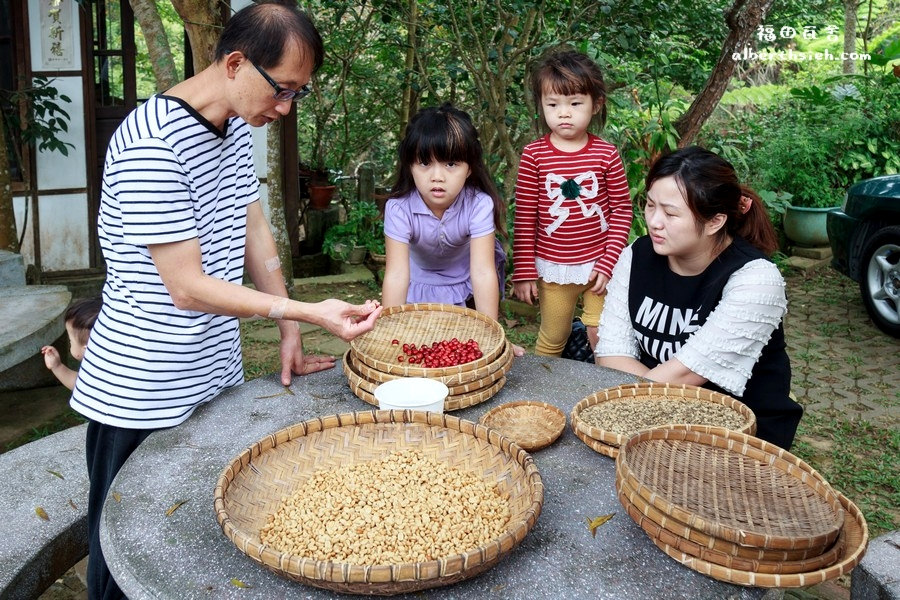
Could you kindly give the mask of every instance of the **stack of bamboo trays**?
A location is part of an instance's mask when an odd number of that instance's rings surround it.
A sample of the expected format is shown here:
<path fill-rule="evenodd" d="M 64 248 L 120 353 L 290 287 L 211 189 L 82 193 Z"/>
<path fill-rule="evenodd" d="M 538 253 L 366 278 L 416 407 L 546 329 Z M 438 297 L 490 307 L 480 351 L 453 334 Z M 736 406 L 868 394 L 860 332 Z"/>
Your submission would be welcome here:
<path fill-rule="evenodd" d="M 741 585 L 767 587 L 804 587 L 838 577 L 850 571 L 863 557 L 869 536 L 865 520 L 857 506 L 832 488 L 817 471 L 791 453 L 755 437 L 722 428 L 673 426 L 644 430 L 630 437 L 619 449 L 616 464 L 616 488 L 619 499 L 628 514 L 666 554 L 690 568 L 720 580 Z"/>
<path fill-rule="evenodd" d="M 506 374 L 511 367 L 513 359 L 512 347 L 499 323 L 472 309 L 437 303 L 415 303 L 392 307 L 385 310 L 373 330 L 353 340 L 343 358 L 343 369 L 352 392 L 364 402 L 377 406 L 373 391 L 380 383 L 403 377 L 425 377 L 439 380 L 448 386 L 449 394 L 444 403 L 444 411 L 457 410 L 485 402 L 498 393 L 506 383 Z M 402 344 L 428 345 L 453 338 L 465 342 L 474 338 L 483 354 L 479 359 L 463 364 L 447 367 L 428 368 L 399 360 L 403 355 Z"/>

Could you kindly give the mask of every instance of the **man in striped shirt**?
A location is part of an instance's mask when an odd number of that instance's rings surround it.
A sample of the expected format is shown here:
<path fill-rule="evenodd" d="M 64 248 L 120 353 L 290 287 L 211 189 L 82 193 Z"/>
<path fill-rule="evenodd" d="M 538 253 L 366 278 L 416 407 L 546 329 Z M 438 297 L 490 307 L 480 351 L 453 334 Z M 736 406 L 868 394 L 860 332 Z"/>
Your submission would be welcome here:
<path fill-rule="evenodd" d="M 106 157 L 98 222 L 100 241 L 107 267 L 102 309 L 95 324 L 70 401 L 73 408 L 88 418 L 87 455 L 90 480 L 88 589 L 90 598 L 119 598 L 123 595 L 108 571 L 99 546 L 99 517 L 112 480 L 125 460 L 153 430 L 179 425 L 200 405 L 243 380 L 238 318 L 257 315 L 276 319 L 281 336 L 282 384 L 290 384 L 293 372 L 300 375 L 334 367 L 334 358 L 304 355 L 297 321 L 312 322 L 347 340 L 371 329 L 382 310 L 374 300 L 358 306 L 332 299 L 313 304 L 289 300 L 278 261 L 274 240 L 261 208 L 249 127 L 267 124 L 290 112 L 290 102 L 308 95 L 307 82 L 323 60 L 323 41 L 307 16 L 292 6 L 256 3 L 236 13 L 223 30 L 213 64 L 199 74 L 150 99 L 127 117 L 111 140 Z M 256 289 L 242 286 L 245 268 Z"/>

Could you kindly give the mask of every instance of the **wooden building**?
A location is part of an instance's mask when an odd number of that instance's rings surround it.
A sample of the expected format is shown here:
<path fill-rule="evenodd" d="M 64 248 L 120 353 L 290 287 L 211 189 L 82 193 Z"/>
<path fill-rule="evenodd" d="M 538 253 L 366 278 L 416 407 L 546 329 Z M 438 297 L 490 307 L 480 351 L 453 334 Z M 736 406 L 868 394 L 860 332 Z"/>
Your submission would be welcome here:
<path fill-rule="evenodd" d="M 21 254 L 40 282 L 104 274 L 103 258 L 97 240 L 96 225 L 103 165 L 107 143 L 123 118 L 143 100 L 136 92 L 136 37 L 141 35 L 127 0 L 0 0 L 0 88 L 13 89 L 36 76 L 50 77 L 59 93 L 70 97 L 71 103 L 61 105 L 70 116 L 68 131 L 57 136 L 70 145 L 68 155 L 26 149 L 21 164 L 14 160 L 13 171 L 14 208 L 19 235 L 24 231 Z M 295 253 L 297 248 L 298 181 L 297 166 L 296 121 L 293 111 L 283 122 L 284 190 L 289 231 Z M 266 208 L 266 130 L 253 129 L 257 174 L 261 177 L 263 204 Z M 243 7 L 249 0 L 239 0 L 232 8 Z M 190 75 L 190 51 L 185 58 Z"/>

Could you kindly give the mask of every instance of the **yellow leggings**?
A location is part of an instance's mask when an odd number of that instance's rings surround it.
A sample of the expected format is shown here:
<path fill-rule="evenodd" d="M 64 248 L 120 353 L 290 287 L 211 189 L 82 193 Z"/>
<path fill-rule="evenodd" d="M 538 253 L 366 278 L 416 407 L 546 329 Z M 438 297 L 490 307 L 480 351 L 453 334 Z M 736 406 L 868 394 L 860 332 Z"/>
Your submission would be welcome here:
<path fill-rule="evenodd" d="M 537 355 L 552 356 L 560 356 L 571 332 L 572 322 L 578 298 L 583 294 L 584 311 L 581 319 L 587 327 L 597 327 L 604 304 L 605 295 L 597 295 L 589 291 L 592 284 L 557 284 L 538 279 L 537 284 L 541 318 L 541 323 L 535 350 Z"/>

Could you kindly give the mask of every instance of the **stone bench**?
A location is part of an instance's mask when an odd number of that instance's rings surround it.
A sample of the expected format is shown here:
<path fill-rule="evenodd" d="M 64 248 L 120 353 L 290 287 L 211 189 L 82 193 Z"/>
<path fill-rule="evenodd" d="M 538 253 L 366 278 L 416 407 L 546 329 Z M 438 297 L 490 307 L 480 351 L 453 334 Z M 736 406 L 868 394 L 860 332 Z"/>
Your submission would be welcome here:
<path fill-rule="evenodd" d="M 72 295 L 65 286 L 23 285 L 19 286 L 0 286 L 0 390 L 6 391 L 40 387 L 56 382 L 52 374 L 45 366 L 40 350 L 43 345 L 55 345 L 65 333 L 64 314 L 69 305 Z M 57 345 L 62 355 L 66 356 L 67 344 Z"/>
<path fill-rule="evenodd" d="M 80 425 L 40 439 L 0 455 L 0 518 L 4 529 L 0 533 L 0 599 L 35 599 L 76 563 L 88 554 L 87 517 L 89 487 L 85 455 L 85 438 L 87 425 Z M 46 514 L 47 519 L 41 518 L 39 508 Z"/>

